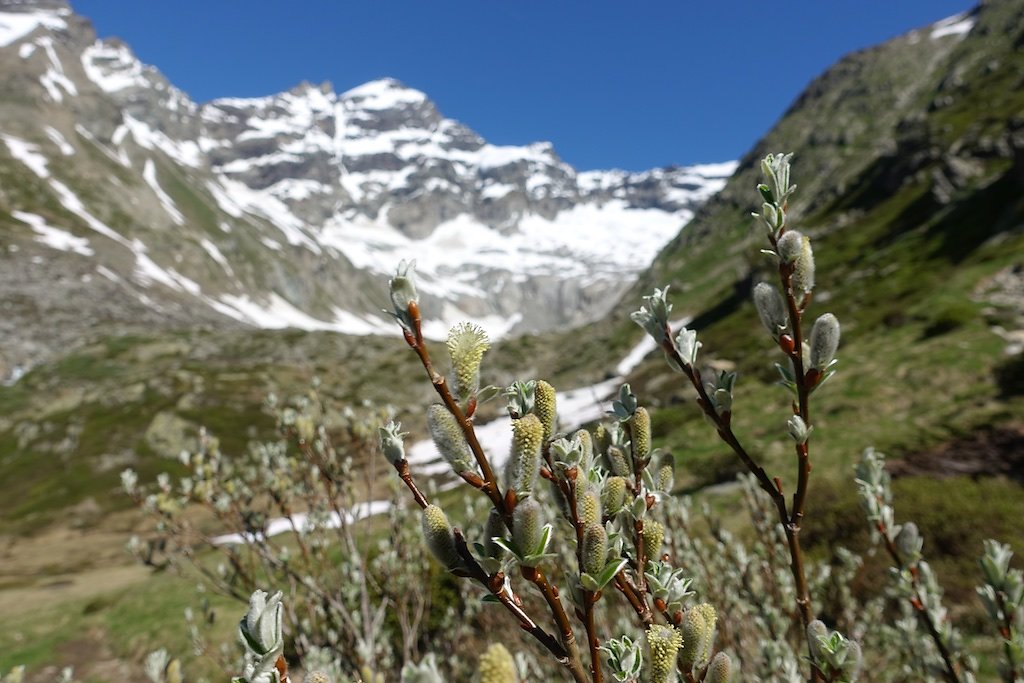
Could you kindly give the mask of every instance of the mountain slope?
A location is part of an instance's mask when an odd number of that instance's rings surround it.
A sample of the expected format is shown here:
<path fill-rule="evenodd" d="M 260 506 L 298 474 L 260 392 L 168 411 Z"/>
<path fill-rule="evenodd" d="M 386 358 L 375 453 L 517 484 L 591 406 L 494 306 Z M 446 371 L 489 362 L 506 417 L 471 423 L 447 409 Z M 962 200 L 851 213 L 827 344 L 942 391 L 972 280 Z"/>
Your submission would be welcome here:
<path fill-rule="evenodd" d="M 0 222 L 4 227 L 5 284 L 18 304 L 10 307 L 2 334 L 8 368 L 37 361 L 96 326 L 177 328 L 186 325 L 293 327 L 359 334 L 392 333 L 376 283 L 403 258 L 417 258 L 425 299 L 445 312 L 429 333 L 441 337 L 451 321 L 466 317 L 483 322 L 494 335 L 581 323 L 606 312 L 623 286 L 724 182 L 734 164 L 658 169 L 643 173 L 574 171 L 545 142 L 521 147 L 491 145 L 464 125 L 443 116 L 425 94 L 387 78 L 338 94 L 328 86 L 303 84 L 288 92 L 256 99 L 222 99 L 198 105 L 118 40 L 98 40 L 89 23 L 60 1 L 1 0 L 0 29 Z M 646 236 L 629 251 L 616 248 L 616 237 L 644 226 Z"/>

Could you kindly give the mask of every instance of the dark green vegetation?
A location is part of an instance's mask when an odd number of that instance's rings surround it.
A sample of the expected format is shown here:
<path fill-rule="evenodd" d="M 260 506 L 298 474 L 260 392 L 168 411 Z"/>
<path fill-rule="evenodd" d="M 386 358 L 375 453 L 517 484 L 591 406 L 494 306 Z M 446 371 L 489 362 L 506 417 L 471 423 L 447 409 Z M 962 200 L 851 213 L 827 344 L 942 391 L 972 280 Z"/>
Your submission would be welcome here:
<path fill-rule="evenodd" d="M 773 130 L 743 160 L 734 179 L 666 249 L 608 319 L 579 330 L 499 343 L 485 360 L 485 383 L 506 384 L 516 377 L 544 376 L 563 389 L 603 379 L 642 334 L 627 317 L 653 287 L 669 284 L 677 316 L 692 315 L 711 365 L 734 363 L 739 372 L 734 428 L 771 472 L 792 473 L 785 434 L 786 400 L 775 380 L 771 347 L 749 300 L 754 283 L 772 276 L 772 264 L 758 252 L 765 240 L 751 220 L 757 160 L 767 152 L 793 151 L 798 189 L 792 204 L 796 227 L 812 236 L 820 275 L 809 318 L 831 310 L 844 325 L 838 376 L 815 395 L 812 480 L 806 535 L 812 556 L 826 559 L 837 544 L 865 551 L 867 535 L 852 483 L 852 466 L 866 445 L 888 453 L 894 471 L 897 515 L 921 525 L 926 551 L 961 614 L 974 612 L 975 561 L 985 537 L 998 537 L 1024 556 L 1024 361 L 998 332 L 1024 326 L 1024 1 L 990 3 L 979 11 L 976 28 L 965 38 L 930 39 L 928 31 L 852 55 L 812 83 Z M 176 466 L 175 456 L 204 424 L 220 436 L 228 453 L 273 430 L 259 403 L 268 391 L 300 391 L 315 373 L 323 378 L 323 392 L 339 404 L 364 400 L 395 403 L 405 424 L 418 428 L 430 388 L 400 339 L 356 339 L 302 332 L 196 332 L 96 339 L 0 390 L 0 480 L 21 493 L 0 499 L 0 533 L 26 534 L 58 520 L 67 509 L 93 499 L 101 512 L 129 505 L 118 492 L 117 473 L 134 466 L 144 480 Z M 677 455 L 680 487 L 689 493 L 732 480 L 740 466 L 692 406 L 692 390 L 654 354 L 629 379 L 642 402 L 652 406 L 656 442 Z M 31 648 L 4 643 L 1 665 L 46 660 L 38 640 Z M 881 585 L 886 573 L 877 557 L 862 572 L 865 590 Z M 186 212 L 193 206 L 168 176 L 169 189 Z M 174 605 L 165 617 L 176 630 L 181 607 Z M 58 655 L 56 636 L 40 641 Z"/>

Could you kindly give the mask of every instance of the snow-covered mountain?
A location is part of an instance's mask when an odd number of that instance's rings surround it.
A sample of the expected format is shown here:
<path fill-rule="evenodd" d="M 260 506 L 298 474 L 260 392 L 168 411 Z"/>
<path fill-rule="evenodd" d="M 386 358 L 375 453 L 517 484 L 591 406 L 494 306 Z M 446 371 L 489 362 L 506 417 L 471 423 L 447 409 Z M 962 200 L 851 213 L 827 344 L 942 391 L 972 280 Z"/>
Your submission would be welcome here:
<path fill-rule="evenodd" d="M 573 170 L 547 142 L 521 146 L 493 146 L 463 124 L 443 116 L 425 94 L 387 78 L 338 94 L 328 85 L 303 84 L 287 92 L 256 99 L 226 98 L 198 105 L 118 40 L 98 40 L 90 24 L 59 0 L 0 0 L 0 260 L 0 285 L 10 294 L 0 324 L 9 367 L 64 344 L 98 324 L 106 326 L 245 325 L 335 330 L 359 335 L 394 330 L 380 311 L 385 299 L 381 281 L 400 259 L 416 258 L 425 306 L 439 317 L 429 331 L 439 336 L 452 320 L 478 319 L 495 335 L 584 322 L 604 314 L 627 284 L 688 221 L 696 207 L 721 188 L 736 165 L 727 163 L 635 173 Z"/>

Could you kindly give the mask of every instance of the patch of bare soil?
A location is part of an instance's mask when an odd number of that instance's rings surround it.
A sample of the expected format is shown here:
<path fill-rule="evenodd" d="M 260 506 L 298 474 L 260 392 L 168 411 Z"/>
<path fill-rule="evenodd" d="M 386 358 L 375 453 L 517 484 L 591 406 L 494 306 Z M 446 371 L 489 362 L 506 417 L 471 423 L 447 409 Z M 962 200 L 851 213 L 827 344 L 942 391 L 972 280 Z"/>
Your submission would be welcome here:
<path fill-rule="evenodd" d="M 27 537 L 15 536 L 0 536 L 0 614 L 11 615 L 27 609 L 37 609 L 77 598 L 87 598 L 97 594 L 120 589 L 144 580 L 150 572 L 132 559 L 125 548 L 126 541 L 140 518 L 136 512 L 108 516 L 97 525 L 81 529 L 53 527 Z"/>
<path fill-rule="evenodd" d="M 957 476 L 1004 476 L 1024 484 L 1024 424 L 979 431 L 933 449 L 910 454 L 899 460 L 888 461 L 888 469 L 894 477 L 914 475 L 920 475 L 938 478 Z"/>

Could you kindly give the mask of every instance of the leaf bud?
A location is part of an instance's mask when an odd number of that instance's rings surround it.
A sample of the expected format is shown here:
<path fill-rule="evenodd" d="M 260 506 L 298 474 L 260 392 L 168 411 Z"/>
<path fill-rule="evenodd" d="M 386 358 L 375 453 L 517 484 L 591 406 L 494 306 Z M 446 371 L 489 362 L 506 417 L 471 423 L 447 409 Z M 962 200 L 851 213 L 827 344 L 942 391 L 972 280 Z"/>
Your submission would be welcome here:
<path fill-rule="evenodd" d="M 650 683 L 669 683 L 674 675 L 676 667 L 676 659 L 683 640 L 679 631 L 673 627 L 665 625 L 656 624 L 649 627 L 646 633 L 650 657 Z"/>
<path fill-rule="evenodd" d="M 249 608 L 239 625 L 239 634 L 243 643 L 248 650 L 263 658 L 275 653 L 280 654 L 284 647 L 282 625 L 283 607 L 282 600 L 283 594 L 279 591 L 268 598 L 268 593 L 262 590 L 256 590 L 251 594 Z"/>
<path fill-rule="evenodd" d="M 414 280 L 415 260 L 408 262 L 402 260 L 399 265 L 395 276 L 389 280 L 389 291 L 393 309 L 393 314 L 410 334 L 416 332 L 413 318 L 409 311 L 410 305 L 418 305 L 418 294 L 415 287 Z"/>
<path fill-rule="evenodd" d="M 401 423 L 390 421 L 379 429 L 380 448 L 388 460 L 393 466 L 406 459 L 404 448 L 404 439 L 407 434 L 400 431 L 401 429 Z"/>
<path fill-rule="evenodd" d="M 836 317 L 829 312 L 819 317 L 814 323 L 810 337 L 809 348 L 809 363 L 810 367 L 820 372 L 827 368 L 833 359 L 838 348 L 840 337 L 840 325 Z"/>
<path fill-rule="evenodd" d="M 789 434 L 798 445 L 806 443 L 812 427 L 808 427 L 800 415 L 793 414 L 787 422 L 787 427 Z"/>
<path fill-rule="evenodd" d="M 921 550 L 923 546 L 923 540 L 919 533 L 917 526 L 914 522 L 906 522 L 900 529 L 894 540 L 896 546 L 903 561 L 909 564 L 916 562 L 920 557 Z"/>
<path fill-rule="evenodd" d="M 428 430 L 436 447 L 444 459 L 449 463 L 456 474 L 475 471 L 475 464 L 464 435 L 455 417 L 442 404 L 433 404 L 428 408 L 427 415 Z"/>
<path fill-rule="evenodd" d="M 788 315 L 785 302 L 777 289 L 768 283 L 762 282 L 755 286 L 753 293 L 754 304 L 763 325 L 774 339 L 778 339 L 781 333 L 788 328 Z"/>

